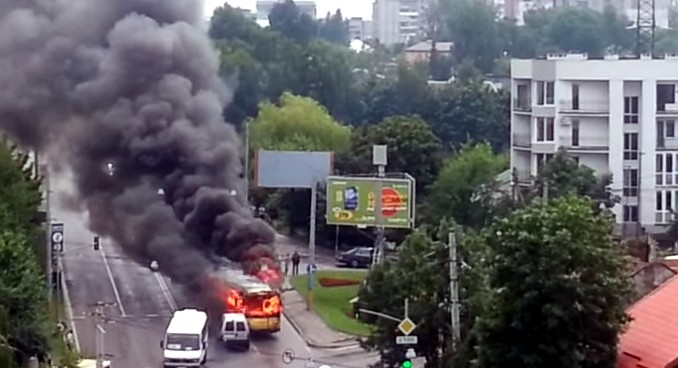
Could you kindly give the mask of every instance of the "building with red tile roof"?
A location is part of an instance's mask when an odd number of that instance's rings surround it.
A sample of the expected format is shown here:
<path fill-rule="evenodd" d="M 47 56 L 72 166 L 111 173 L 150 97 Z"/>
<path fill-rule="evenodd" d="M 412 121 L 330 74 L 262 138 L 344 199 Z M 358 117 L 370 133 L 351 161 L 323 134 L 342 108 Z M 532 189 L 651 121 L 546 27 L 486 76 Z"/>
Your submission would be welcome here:
<path fill-rule="evenodd" d="M 633 319 L 626 330 L 620 338 L 618 353 L 619 354 L 617 368 L 678 368 L 678 316 L 676 312 L 678 305 L 678 277 L 671 277 L 670 279 L 630 307 L 627 312 Z"/>

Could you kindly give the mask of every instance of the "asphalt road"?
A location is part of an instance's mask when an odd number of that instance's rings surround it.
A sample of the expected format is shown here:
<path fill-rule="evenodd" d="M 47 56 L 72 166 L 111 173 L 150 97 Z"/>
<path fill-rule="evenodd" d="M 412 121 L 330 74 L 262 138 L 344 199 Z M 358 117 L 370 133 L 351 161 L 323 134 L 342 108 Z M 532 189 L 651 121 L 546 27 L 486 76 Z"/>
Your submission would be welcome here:
<path fill-rule="evenodd" d="M 159 274 L 153 272 L 146 266 L 139 265 L 126 258 L 117 246 L 108 239 L 102 238 L 100 251 L 94 251 L 92 244 L 93 234 L 87 230 L 86 214 L 70 212 L 61 205 L 60 194 L 68 191 L 70 184 L 65 176 L 51 178 L 51 210 L 53 219 L 64 222 L 65 248 L 61 258 L 74 318 L 74 327 L 78 343 L 84 355 L 92 357 L 96 354 L 95 338 L 96 326 L 94 313 L 96 302 L 105 302 L 105 354 L 114 367 L 132 368 L 161 367 L 161 351 L 159 344 L 172 311 L 178 308 L 193 307 L 190 296 L 185 295 L 180 288 Z M 250 352 L 230 352 L 215 340 L 217 334 L 212 334 L 213 339 L 208 352 L 208 368 L 232 367 L 275 368 L 319 367 L 320 362 L 328 363 L 333 367 L 357 368 L 366 366 L 372 360 L 360 355 L 338 355 L 342 352 L 330 352 L 310 349 L 290 325 L 287 320 L 283 320 L 282 330 L 274 336 L 254 339 Z M 282 362 L 282 352 L 288 349 L 293 350 L 297 359 L 289 365 Z M 313 358 L 316 362 L 309 364 L 306 358 Z"/>

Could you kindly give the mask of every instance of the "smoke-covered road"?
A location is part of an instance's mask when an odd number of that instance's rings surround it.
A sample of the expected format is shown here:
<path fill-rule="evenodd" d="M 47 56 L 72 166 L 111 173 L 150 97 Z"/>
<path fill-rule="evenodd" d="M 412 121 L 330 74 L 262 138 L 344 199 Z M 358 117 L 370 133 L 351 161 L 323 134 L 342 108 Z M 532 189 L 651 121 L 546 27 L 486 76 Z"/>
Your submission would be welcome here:
<path fill-rule="evenodd" d="M 62 207 L 58 195 L 67 191 L 69 185 L 63 177 L 55 177 L 51 180 L 52 196 L 52 218 L 65 223 L 65 251 L 62 256 L 63 265 L 74 316 L 77 338 L 83 353 L 88 356 L 95 355 L 95 326 L 92 314 L 96 302 L 101 301 L 111 304 L 104 309 L 108 321 L 105 325 L 105 352 L 116 367 L 157 368 L 161 363 L 161 352 L 159 344 L 173 309 L 195 306 L 183 292 L 166 278 L 126 258 L 108 238 L 101 238 L 101 250 L 95 251 L 92 245 L 93 234 L 86 229 L 86 215 L 70 212 Z M 292 349 L 300 356 L 310 356 L 312 352 L 285 320 L 282 331 L 272 338 L 255 340 L 251 351 L 243 353 L 229 352 L 214 340 L 208 354 L 210 368 L 229 367 L 234 365 L 250 367 L 288 367 L 281 361 L 281 354 L 286 349 Z"/>

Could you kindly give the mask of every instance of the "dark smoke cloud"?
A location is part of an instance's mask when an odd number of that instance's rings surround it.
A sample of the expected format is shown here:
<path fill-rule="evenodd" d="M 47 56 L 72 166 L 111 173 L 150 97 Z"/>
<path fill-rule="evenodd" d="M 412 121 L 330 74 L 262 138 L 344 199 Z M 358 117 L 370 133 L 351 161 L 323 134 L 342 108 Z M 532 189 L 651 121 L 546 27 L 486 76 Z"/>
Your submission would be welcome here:
<path fill-rule="evenodd" d="M 0 0 L 0 129 L 23 145 L 48 154 L 51 161 L 66 165 L 74 175 L 77 202 L 89 212 L 91 230 L 115 239 L 135 259 L 144 263 L 157 260 L 162 271 L 183 283 L 195 280 L 212 267 L 209 255 L 219 254 L 240 262 L 256 244 L 272 244 L 275 233 L 266 223 L 252 217 L 243 194 L 240 158 L 241 147 L 233 125 L 224 123 L 221 112 L 232 96 L 218 76 L 219 60 L 203 30 L 202 1 L 192 0 Z M 106 167 L 107 162 L 114 162 L 115 174 L 109 177 Z M 157 195 L 158 188 L 164 188 L 165 196 Z"/>

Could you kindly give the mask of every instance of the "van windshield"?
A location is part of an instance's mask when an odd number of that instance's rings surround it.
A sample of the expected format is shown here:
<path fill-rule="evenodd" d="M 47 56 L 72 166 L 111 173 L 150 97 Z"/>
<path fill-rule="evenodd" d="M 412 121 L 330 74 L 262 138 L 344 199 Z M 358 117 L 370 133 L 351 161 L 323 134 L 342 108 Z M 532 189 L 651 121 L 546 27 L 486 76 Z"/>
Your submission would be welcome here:
<path fill-rule="evenodd" d="M 194 350 L 200 350 L 200 339 L 198 335 L 190 334 L 168 334 L 166 340 L 166 350 L 185 350 L 189 351 Z"/>

